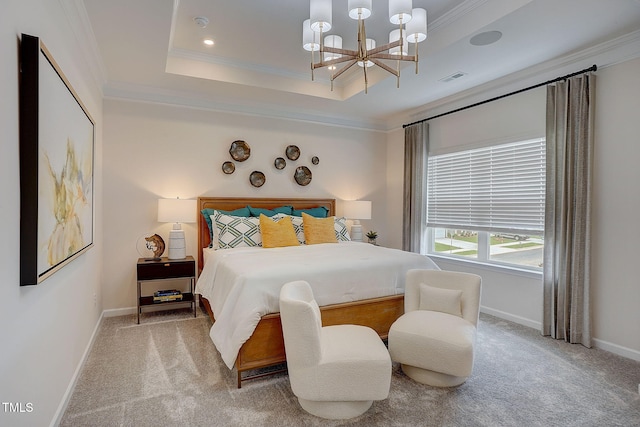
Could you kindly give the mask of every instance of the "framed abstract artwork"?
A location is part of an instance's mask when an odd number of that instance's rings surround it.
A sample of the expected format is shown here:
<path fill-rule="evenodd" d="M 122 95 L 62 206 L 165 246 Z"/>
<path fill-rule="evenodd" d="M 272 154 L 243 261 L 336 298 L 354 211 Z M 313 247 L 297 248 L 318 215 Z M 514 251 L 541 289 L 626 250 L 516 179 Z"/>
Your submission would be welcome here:
<path fill-rule="evenodd" d="M 38 37 L 22 34 L 20 45 L 20 191 L 20 286 L 39 284 L 92 247 L 94 236 L 94 121 L 51 55 Z"/>

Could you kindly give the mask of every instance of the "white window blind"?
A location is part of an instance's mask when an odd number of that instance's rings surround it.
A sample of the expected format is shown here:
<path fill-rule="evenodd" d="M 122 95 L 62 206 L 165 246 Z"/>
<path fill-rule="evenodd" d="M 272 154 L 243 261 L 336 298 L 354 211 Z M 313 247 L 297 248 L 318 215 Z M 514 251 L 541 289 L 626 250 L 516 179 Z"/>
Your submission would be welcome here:
<path fill-rule="evenodd" d="M 428 169 L 427 226 L 432 227 L 477 230 L 500 232 L 516 232 L 532 234 L 541 234 L 544 229 L 545 181 L 545 138 L 535 139 L 433 156 L 428 158 Z"/>

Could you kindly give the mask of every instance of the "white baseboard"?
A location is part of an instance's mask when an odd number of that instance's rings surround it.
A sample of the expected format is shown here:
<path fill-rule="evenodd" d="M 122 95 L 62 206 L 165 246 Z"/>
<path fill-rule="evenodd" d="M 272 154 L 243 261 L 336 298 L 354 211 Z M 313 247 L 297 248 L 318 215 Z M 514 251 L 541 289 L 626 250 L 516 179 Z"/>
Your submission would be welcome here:
<path fill-rule="evenodd" d="M 135 314 L 137 308 L 135 307 L 130 307 L 126 308 L 112 309 L 104 310 L 103 313 L 104 317 L 114 317 L 126 315 Z"/>
<path fill-rule="evenodd" d="M 607 351 L 614 354 L 631 359 L 636 361 L 640 361 L 640 351 L 625 347 L 596 338 L 592 338 L 593 346 L 596 348 Z M 540 331 L 542 326 L 540 322 L 535 321 L 498 310 L 492 309 L 481 305 L 481 312 L 522 325 L 530 327 Z"/>
<path fill-rule="evenodd" d="M 127 308 L 112 309 L 104 310 L 103 314 L 105 318 L 106 317 L 114 317 L 127 315 L 136 314 L 137 307 L 125 307 Z M 148 305 L 143 308 L 144 313 L 167 310 L 167 306 L 163 305 L 156 307 L 152 305 Z M 189 301 L 184 301 L 179 303 L 177 302 L 172 303 L 172 307 L 179 308 L 188 306 L 192 303 Z"/>
<path fill-rule="evenodd" d="M 516 323 L 522 325 L 535 329 L 540 330 L 542 326 L 540 322 L 529 319 L 509 313 L 498 310 L 493 309 L 485 306 L 481 306 L 480 309 L 481 312 L 487 314 Z"/>
<path fill-rule="evenodd" d="M 79 362 L 57 410 L 50 425 L 52 427 L 58 426 L 67 407 L 71 396 L 90 352 L 94 343 L 101 325 L 105 313 L 103 310 L 95 326 L 89 341 Z"/>
<path fill-rule="evenodd" d="M 599 339 L 593 338 L 592 340 L 594 347 L 600 349 L 637 361 L 640 361 L 640 351 L 632 349 L 615 344 Z"/>

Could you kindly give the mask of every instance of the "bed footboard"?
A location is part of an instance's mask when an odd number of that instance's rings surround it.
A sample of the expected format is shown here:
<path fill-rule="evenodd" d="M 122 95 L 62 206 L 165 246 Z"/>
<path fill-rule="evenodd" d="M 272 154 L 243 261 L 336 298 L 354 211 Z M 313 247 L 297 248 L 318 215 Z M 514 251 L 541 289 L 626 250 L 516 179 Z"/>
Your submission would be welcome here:
<path fill-rule="evenodd" d="M 389 296 L 320 307 L 324 326 L 343 324 L 356 324 L 370 327 L 376 331 L 382 339 L 386 339 L 392 323 L 404 313 L 404 295 Z M 264 376 L 265 374 L 242 376 L 243 372 L 271 366 L 286 362 L 286 358 L 280 317 L 279 313 L 266 315 L 262 317 L 251 337 L 243 344 L 236 359 L 237 381 L 238 389 L 243 381 Z M 201 296 L 200 298 L 201 304 L 214 322 L 215 320 L 208 301 Z M 270 375 L 282 370 L 269 372 Z"/>

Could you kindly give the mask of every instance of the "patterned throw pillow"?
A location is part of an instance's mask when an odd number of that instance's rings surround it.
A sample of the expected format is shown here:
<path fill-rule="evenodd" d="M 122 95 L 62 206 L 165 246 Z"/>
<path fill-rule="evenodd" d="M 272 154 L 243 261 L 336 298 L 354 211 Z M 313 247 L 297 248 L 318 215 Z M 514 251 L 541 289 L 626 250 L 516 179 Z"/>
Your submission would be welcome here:
<path fill-rule="evenodd" d="M 346 218 L 342 217 L 335 217 L 334 225 L 335 229 L 336 235 L 338 242 L 345 241 L 351 241 L 347 226 L 346 225 Z"/>
<path fill-rule="evenodd" d="M 281 214 L 276 215 L 271 218 L 275 221 L 279 221 L 279 218 L 288 217 L 290 218 L 296 234 L 298 240 L 301 245 L 305 243 L 305 238 L 304 234 L 303 221 L 302 217 L 293 216 L 289 215 Z"/>
<path fill-rule="evenodd" d="M 259 224 L 259 218 L 251 217 L 242 217 L 227 215 L 215 210 L 211 218 L 216 228 L 215 236 L 217 234 L 219 249 L 225 249 L 239 247 L 245 247 L 262 246 L 262 241 Z"/>
<path fill-rule="evenodd" d="M 210 241 L 209 247 L 218 248 L 218 244 L 217 237 L 215 234 L 215 228 L 212 222 L 212 216 L 216 210 L 209 208 L 205 208 L 200 211 L 208 225 Z M 248 207 L 244 207 L 231 211 L 226 211 L 222 210 L 218 212 L 234 216 L 250 217 L 250 211 Z"/>

